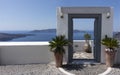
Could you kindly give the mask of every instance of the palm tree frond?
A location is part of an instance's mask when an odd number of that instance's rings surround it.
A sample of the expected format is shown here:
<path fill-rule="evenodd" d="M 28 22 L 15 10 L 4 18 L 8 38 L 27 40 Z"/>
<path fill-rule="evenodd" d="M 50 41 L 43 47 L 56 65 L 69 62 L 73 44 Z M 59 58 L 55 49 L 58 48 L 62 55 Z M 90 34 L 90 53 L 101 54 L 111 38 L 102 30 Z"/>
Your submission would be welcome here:
<path fill-rule="evenodd" d="M 54 52 L 65 53 L 64 45 L 65 46 L 66 46 L 70 44 L 70 42 L 66 39 L 64 35 L 58 35 L 60 36 L 56 36 L 56 37 L 51 40 L 53 41 L 49 41 L 49 46 L 51 47 L 50 50 L 50 51 Z"/>

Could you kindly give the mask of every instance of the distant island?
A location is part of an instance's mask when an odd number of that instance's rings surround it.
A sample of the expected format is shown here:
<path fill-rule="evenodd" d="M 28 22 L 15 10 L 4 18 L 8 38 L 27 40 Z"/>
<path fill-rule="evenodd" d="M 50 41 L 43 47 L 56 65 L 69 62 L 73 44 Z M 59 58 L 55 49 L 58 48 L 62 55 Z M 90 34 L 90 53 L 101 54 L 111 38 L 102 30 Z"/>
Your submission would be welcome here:
<path fill-rule="evenodd" d="M 8 41 L 13 39 L 18 38 L 29 36 L 32 34 L 12 34 L 4 33 L 0 33 L 0 41 Z"/>
<path fill-rule="evenodd" d="M 32 33 L 30 32 L 34 33 L 45 32 L 56 32 L 56 29 L 45 29 L 43 30 L 34 30 L 29 32 Z"/>
<path fill-rule="evenodd" d="M 33 32 L 33 33 L 46 32 L 56 32 L 56 29 L 45 29 L 43 30 L 36 30 L 30 31 L 30 33 Z M 81 30 L 74 30 L 75 34 L 77 32 L 85 32 L 87 31 Z"/>

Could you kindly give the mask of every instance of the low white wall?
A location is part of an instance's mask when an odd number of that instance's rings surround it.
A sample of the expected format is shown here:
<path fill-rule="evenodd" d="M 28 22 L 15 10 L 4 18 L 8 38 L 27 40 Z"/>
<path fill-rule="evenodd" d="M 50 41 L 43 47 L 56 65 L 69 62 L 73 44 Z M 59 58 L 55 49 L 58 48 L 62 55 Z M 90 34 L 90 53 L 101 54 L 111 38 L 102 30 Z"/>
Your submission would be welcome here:
<path fill-rule="evenodd" d="M 73 50 L 76 51 L 83 51 L 84 49 L 85 40 L 74 40 L 73 46 Z M 90 44 L 93 50 L 93 42 L 94 41 L 90 40 Z"/>
<path fill-rule="evenodd" d="M 0 42 L 0 63 L 1 65 L 14 64 L 24 64 L 39 63 L 51 63 L 49 62 L 54 61 L 54 57 L 52 52 L 49 51 L 50 47 L 49 49 L 48 42 Z M 73 44 L 74 50 L 78 51 L 83 50 L 84 42 L 86 41 L 82 40 L 77 40 L 76 42 L 75 40 Z M 78 45 L 77 46 L 77 47 L 74 46 Z M 64 59 L 65 61 L 65 58 Z"/>
<path fill-rule="evenodd" d="M 76 51 L 82 51 L 84 46 L 84 40 L 80 41 L 79 40 L 75 40 L 73 44 L 73 50 Z"/>
<path fill-rule="evenodd" d="M 43 45 L 37 44 L 33 42 L 34 43 L 30 42 L 33 44 L 29 45 L 27 44 L 26 46 L 24 42 L 23 46 L 22 43 L 16 42 L 16 44 L 14 43 L 9 43 L 9 41 L 7 45 L 7 43 L 5 44 L 6 43 L 1 43 L 0 50 L 0 64 L 4 65 L 9 64 L 24 64 L 39 63 L 48 63 L 53 60 L 53 56 L 52 52 L 49 51 L 49 49 L 48 44 L 44 44 L 43 42 Z"/>
<path fill-rule="evenodd" d="M 54 57 L 52 52 L 49 51 L 50 48 L 48 46 L 48 42 L 18 42 L 10 43 L 12 42 L 8 42 L 4 43 L 0 43 L 0 63 L 1 65 L 5 65 L 12 64 L 10 65 L 17 64 L 24 64 L 39 63 L 47 63 L 45 64 L 52 62 L 50 61 L 54 61 Z M 78 51 L 83 50 L 84 43 L 84 39 L 83 41 L 77 40 L 79 41 L 74 41 L 73 45 L 74 49 L 74 50 Z M 118 52 L 117 51 L 115 62 L 118 64 L 120 64 L 120 59 L 119 61 L 120 53 L 120 48 Z M 93 41 L 91 44 L 93 48 Z M 66 60 L 68 59 L 64 58 L 65 61 L 68 61 Z M 74 46 L 78 45 L 77 46 L 77 47 Z M 65 55 L 64 57 L 66 57 Z"/>

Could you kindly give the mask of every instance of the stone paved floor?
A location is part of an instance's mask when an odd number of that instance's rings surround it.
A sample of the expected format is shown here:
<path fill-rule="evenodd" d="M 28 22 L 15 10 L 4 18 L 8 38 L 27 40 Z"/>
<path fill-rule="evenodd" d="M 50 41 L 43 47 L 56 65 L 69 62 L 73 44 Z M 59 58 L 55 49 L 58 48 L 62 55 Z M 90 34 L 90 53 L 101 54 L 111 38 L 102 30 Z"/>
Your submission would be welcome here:
<path fill-rule="evenodd" d="M 84 51 L 77 51 L 73 53 L 73 59 L 94 59 L 93 54 L 94 53 L 87 53 Z"/>

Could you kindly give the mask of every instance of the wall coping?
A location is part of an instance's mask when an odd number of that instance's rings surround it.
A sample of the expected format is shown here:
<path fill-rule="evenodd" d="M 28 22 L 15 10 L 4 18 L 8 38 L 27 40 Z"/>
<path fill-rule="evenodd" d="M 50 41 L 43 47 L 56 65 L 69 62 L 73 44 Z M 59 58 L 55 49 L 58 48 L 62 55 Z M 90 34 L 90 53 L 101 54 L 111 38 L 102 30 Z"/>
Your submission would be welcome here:
<path fill-rule="evenodd" d="M 0 46 L 38 46 L 45 45 L 49 45 L 49 43 L 47 42 L 0 42 Z"/>
<path fill-rule="evenodd" d="M 49 42 L 47 41 L 43 41 L 45 42 L 0 42 L 0 46 L 38 46 L 49 45 Z M 85 40 L 75 40 L 72 42 L 85 42 Z M 94 40 L 89 40 L 92 41 Z"/>

